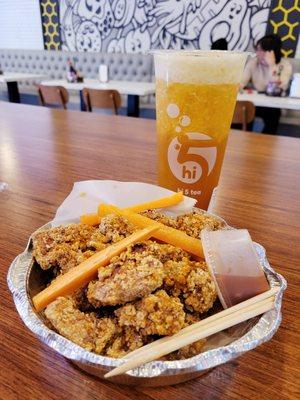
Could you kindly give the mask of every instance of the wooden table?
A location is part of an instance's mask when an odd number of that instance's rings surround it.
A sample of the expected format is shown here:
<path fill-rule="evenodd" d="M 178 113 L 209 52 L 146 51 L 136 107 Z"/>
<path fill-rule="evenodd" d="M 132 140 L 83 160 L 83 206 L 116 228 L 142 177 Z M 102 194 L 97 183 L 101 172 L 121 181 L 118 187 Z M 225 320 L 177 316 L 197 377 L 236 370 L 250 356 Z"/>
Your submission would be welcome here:
<path fill-rule="evenodd" d="M 7 86 L 8 96 L 9 101 L 15 103 L 20 103 L 20 95 L 18 86 L 18 82 L 22 81 L 35 80 L 41 80 L 45 78 L 45 75 L 29 73 L 15 72 L 4 72 L 6 73 L 0 75 L 0 83 L 6 83 Z"/>
<path fill-rule="evenodd" d="M 85 374 L 38 340 L 23 324 L 18 316 L 6 283 L 7 270 L 14 257 L 23 250 L 29 236 L 34 230 L 52 218 L 57 207 L 71 190 L 74 181 L 93 179 L 135 180 L 155 183 L 155 121 L 148 120 L 108 116 L 0 103 L 0 180 L 9 185 L 0 192 L 0 267 L 1 297 L 0 330 L 1 334 L 0 361 L 0 398 L 5 400 L 16 399 L 100 399 L 135 400 L 244 399 L 286 399 L 295 400 L 299 381 L 299 308 L 296 301 L 299 296 L 299 214 L 300 140 L 290 138 L 232 131 L 230 137 L 220 185 L 217 212 L 233 226 L 248 228 L 254 239 L 266 247 L 270 264 L 287 278 L 289 286 L 284 298 L 283 309 L 283 323 L 272 340 L 232 362 L 219 366 L 201 378 L 172 387 L 138 389 L 118 386 Z"/>
<path fill-rule="evenodd" d="M 137 117 L 139 116 L 139 100 L 140 96 L 145 96 L 155 94 L 155 83 L 153 82 L 120 81 L 111 80 L 106 83 L 99 82 L 99 80 L 86 78 L 83 83 L 72 83 L 65 80 L 67 79 L 42 81 L 41 84 L 48 86 L 61 86 L 69 91 L 74 92 L 79 92 L 80 98 L 81 110 L 86 112 L 86 107 L 82 95 L 82 89 L 87 88 L 105 90 L 116 90 L 123 95 L 127 95 L 127 115 Z"/>

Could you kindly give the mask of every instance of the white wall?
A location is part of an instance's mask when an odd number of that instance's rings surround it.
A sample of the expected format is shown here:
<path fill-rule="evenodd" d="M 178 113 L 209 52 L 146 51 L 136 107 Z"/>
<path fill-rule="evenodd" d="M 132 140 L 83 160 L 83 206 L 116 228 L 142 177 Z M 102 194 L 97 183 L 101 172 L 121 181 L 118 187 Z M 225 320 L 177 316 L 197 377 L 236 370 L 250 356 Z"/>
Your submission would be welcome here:
<path fill-rule="evenodd" d="M 41 20 L 39 0 L 0 0 L 0 48 L 36 49 L 43 49 L 43 37 Z"/>

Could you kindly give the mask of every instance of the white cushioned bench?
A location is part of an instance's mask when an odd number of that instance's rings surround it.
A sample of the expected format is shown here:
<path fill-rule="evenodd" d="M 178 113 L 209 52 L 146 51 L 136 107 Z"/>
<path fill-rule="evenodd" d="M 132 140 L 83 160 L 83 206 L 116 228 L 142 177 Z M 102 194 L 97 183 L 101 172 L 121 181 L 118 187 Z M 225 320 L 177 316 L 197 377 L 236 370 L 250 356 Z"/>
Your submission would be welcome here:
<path fill-rule="evenodd" d="M 109 77 L 114 80 L 135 81 L 145 81 L 150 82 L 153 78 L 153 57 L 150 55 L 130 54 L 108 53 L 92 53 L 72 52 L 37 50 L 26 50 L 0 49 L 0 65 L 3 70 L 9 72 L 24 72 L 42 74 L 46 76 L 50 79 L 62 79 L 66 77 L 67 65 L 68 58 L 75 62 L 76 66 L 86 78 L 96 78 L 98 75 L 98 69 L 100 64 L 105 64 L 109 66 Z M 20 92 L 32 93 L 35 89 L 34 82 L 20 82 Z"/>
<path fill-rule="evenodd" d="M 108 65 L 109 69 L 109 79 L 114 80 L 127 81 L 148 82 L 153 81 L 154 74 L 153 63 L 153 58 L 151 55 L 131 54 L 109 53 L 81 52 L 72 52 L 39 50 L 0 49 L 0 65 L 2 70 L 6 72 L 21 72 L 39 74 L 44 75 L 46 80 L 57 79 L 65 79 L 68 66 L 67 60 L 70 59 L 74 62 L 77 69 L 82 73 L 85 78 L 97 78 L 99 65 L 104 64 Z M 18 85 L 21 94 L 37 95 L 36 85 L 38 81 L 31 80 L 29 81 L 21 81 Z M 71 93 L 70 102 L 79 104 L 79 98 L 75 93 Z M 143 96 L 146 98 L 141 98 L 142 103 L 150 103 L 150 96 Z"/>

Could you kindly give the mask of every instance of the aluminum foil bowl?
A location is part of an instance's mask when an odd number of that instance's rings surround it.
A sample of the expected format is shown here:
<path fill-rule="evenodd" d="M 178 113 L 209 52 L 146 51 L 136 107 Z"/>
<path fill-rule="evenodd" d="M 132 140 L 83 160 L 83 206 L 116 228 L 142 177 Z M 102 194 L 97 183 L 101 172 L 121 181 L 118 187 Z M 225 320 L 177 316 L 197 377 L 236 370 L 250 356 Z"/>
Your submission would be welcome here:
<path fill-rule="evenodd" d="M 124 374 L 109 379 L 115 383 L 138 386 L 160 386 L 174 384 L 192 379 L 205 373 L 210 369 L 233 359 L 271 339 L 281 323 L 281 305 L 283 292 L 286 287 L 286 280 L 271 268 L 266 257 L 264 248 L 255 242 L 255 247 L 261 264 L 265 272 L 271 287 L 279 286 L 280 290 L 276 296 L 275 308 L 259 317 L 254 318 L 208 338 L 203 353 L 188 359 L 175 361 L 154 361 L 146 364 Z M 31 237 L 24 252 L 17 256 L 10 266 L 8 274 L 8 286 L 12 293 L 17 310 L 25 325 L 42 341 L 57 352 L 70 360 L 85 371 L 101 378 L 109 371 L 124 361 L 102 356 L 87 351 L 50 329 L 42 315 L 35 312 L 31 300 L 34 295 L 43 289 L 47 281 L 47 273 L 39 268 L 32 257 L 32 243 Z M 47 224 L 40 229 L 50 228 L 51 224 Z"/>

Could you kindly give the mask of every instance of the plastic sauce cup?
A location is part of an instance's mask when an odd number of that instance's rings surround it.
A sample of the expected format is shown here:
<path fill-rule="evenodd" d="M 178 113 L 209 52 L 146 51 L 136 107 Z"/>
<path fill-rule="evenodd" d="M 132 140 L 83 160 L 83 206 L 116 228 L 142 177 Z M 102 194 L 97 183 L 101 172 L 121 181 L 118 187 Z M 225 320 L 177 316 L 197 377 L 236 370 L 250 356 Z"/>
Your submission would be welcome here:
<path fill-rule="evenodd" d="M 232 230 L 226 230 L 212 231 L 204 230 L 200 233 L 205 257 L 207 264 L 215 283 L 219 298 L 224 308 L 228 308 L 248 299 L 264 292 L 270 289 L 270 287 L 263 270 L 260 264 L 249 233 L 246 229 L 237 229 Z"/>

